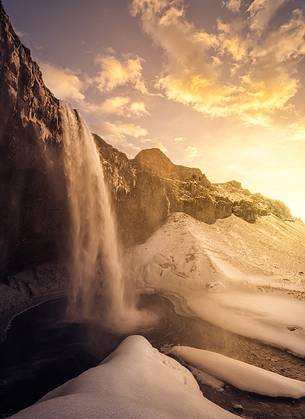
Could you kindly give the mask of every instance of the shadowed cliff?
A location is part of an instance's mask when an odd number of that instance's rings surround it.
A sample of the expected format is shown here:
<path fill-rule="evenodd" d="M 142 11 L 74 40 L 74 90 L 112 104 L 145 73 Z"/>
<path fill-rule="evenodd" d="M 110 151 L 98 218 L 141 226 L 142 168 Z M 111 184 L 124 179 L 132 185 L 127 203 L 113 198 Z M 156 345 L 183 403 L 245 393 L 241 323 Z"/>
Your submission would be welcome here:
<path fill-rule="evenodd" d="M 57 243 L 61 241 L 64 232 L 65 192 L 61 159 L 61 132 L 59 112 L 59 102 L 45 86 L 38 65 L 32 61 L 30 51 L 22 45 L 0 3 L 0 193 L 1 197 L 0 210 L 1 225 L 0 230 L 0 272 L 15 271 L 29 264 L 40 263 L 58 255 Z"/>

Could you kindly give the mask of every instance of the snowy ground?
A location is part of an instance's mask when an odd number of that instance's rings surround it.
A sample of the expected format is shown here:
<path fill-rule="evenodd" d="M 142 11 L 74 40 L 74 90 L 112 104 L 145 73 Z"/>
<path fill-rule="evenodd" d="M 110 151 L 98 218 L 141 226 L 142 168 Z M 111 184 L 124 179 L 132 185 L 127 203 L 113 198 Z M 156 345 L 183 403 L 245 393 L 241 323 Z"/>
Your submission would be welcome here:
<path fill-rule="evenodd" d="M 85 418 L 168 419 L 173 418 L 216 419 L 227 419 L 237 417 L 204 398 L 195 379 L 187 369 L 171 358 L 154 349 L 146 339 L 140 336 L 130 336 L 121 343 L 115 351 L 98 366 L 89 370 L 47 394 L 42 400 L 14 416 L 19 419 L 25 419 L 42 418 L 46 419 L 63 418 Z"/>
<path fill-rule="evenodd" d="M 273 216 L 261 217 L 256 224 L 250 224 L 235 216 L 223 220 L 219 220 L 213 225 L 204 224 L 182 213 L 176 213 L 169 217 L 168 222 L 161 228 L 145 243 L 132 250 L 130 254 L 130 262 L 135 268 L 132 273 L 138 282 L 138 287 L 160 291 L 170 296 L 180 312 L 189 315 L 195 314 L 208 322 L 228 330 L 287 350 L 305 358 L 305 305 L 303 301 L 305 289 L 305 225 L 301 222 L 282 221 Z"/>

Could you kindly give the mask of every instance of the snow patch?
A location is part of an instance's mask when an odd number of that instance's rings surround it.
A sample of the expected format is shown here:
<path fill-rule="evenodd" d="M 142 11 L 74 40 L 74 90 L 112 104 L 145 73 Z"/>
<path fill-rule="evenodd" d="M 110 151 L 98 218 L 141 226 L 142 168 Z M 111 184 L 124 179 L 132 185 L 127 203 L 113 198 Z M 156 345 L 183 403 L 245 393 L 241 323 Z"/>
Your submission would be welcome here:
<path fill-rule="evenodd" d="M 241 390 L 273 397 L 286 397 L 298 399 L 305 396 L 305 382 L 300 381 L 286 377 L 280 375 L 246 363 L 241 361 L 236 360 L 220 354 L 204 350 L 182 346 L 177 346 L 173 348 L 172 353 L 187 363 L 192 365 L 204 372 Z"/>

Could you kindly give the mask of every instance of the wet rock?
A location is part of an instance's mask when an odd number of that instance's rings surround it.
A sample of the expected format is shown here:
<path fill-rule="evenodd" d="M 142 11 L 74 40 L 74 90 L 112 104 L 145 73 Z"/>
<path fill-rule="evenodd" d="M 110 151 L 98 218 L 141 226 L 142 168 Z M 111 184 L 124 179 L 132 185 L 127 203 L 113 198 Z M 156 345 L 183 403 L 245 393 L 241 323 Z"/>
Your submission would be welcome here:
<path fill-rule="evenodd" d="M 239 414 L 243 413 L 244 409 L 242 405 L 237 403 L 233 403 L 235 404 L 232 404 L 232 407 L 236 413 L 241 413 Z"/>

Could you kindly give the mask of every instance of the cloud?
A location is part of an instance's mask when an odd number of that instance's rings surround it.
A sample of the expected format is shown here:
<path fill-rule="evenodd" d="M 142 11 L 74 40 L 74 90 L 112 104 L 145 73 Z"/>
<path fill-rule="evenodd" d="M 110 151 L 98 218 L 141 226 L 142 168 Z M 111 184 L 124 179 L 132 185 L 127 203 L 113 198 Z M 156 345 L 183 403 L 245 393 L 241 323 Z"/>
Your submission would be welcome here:
<path fill-rule="evenodd" d="M 16 34 L 17 34 L 19 38 L 24 38 L 28 36 L 28 33 L 27 32 L 19 31 L 17 29 Z"/>
<path fill-rule="evenodd" d="M 305 55 L 305 20 L 301 10 L 295 10 L 284 23 L 268 26 L 270 22 L 283 4 L 283 0 L 253 0 L 247 8 L 243 7 L 246 3 L 231 0 L 224 3 L 226 7 L 234 13 L 229 21 L 218 20 L 216 32 L 210 33 L 203 28 L 197 28 L 187 19 L 183 1 L 175 0 L 133 0 L 131 7 L 131 14 L 140 18 L 144 32 L 148 34 L 156 45 L 160 47 L 164 56 L 164 67 L 156 82 L 156 87 L 161 90 L 166 98 L 184 104 L 204 114 L 217 117 L 239 117 L 245 124 L 268 125 L 279 111 L 292 110 L 292 101 L 299 89 L 299 78 L 297 74 L 297 64 Z"/>
<path fill-rule="evenodd" d="M 107 122 L 99 123 L 92 124 L 92 130 L 119 149 L 124 152 L 130 157 L 134 156 L 137 153 L 143 148 L 139 144 L 150 143 L 150 145 L 152 140 L 148 139 L 145 139 L 148 133 L 146 129 L 138 125 L 131 123 L 127 123 L 120 121 L 113 122 Z"/>
<path fill-rule="evenodd" d="M 185 141 L 184 137 L 176 137 L 175 139 L 174 137 L 174 142 L 180 143 L 181 142 Z"/>
<path fill-rule="evenodd" d="M 168 154 L 168 150 L 166 147 L 160 140 L 156 139 L 146 138 L 144 138 L 140 140 L 141 144 L 145 144 L 147 148 L 148 145 L 151 148 L 157 148 L 161 150 L 164 154 Z"/>
<path fill-rule="evenodd" d="M 168 150 L 161 142 L 158 142 L 154 143 L 154 146 L 160 149 L 164 154 L 168 154 Z"/>
<path fill-rule="evenodd" d="M 275 62 L 278 66 L 287 63 L 289 64 L 294 64 L 294 60 L 298 60 L 304 57 L 305 53 L 305 24 L 304 13 L 299 9 L 295 9 L 292 13 L 291 17 L 288 22 L 285 22 L 276 29 L 266 35 L 263 43 L 256 45 L 251 52 L 251 57 L 262 62 Z"/>
<path fill-rule="evenodd" d="M 260 32 L 265 29 L 268 24 L 272 18 L 278 10 L 283 4 L 285 0 L 254 0 L 249 6 L 247 10 L 249 14 L 250 28 L 252 30 Z"/>
<path fill-rule="evenodd" d="M 131 115 L 140 116 L 145 115 L 149 115 L 149 113 L 144 102 L 139 101 L 135 101 L 130 104 L 130 108 L 129 108 Z"/>
<path fill-rule="evenodd" d="M 60 68 L 46 62 L 40 62 L 39 65 L 43 74 L 43 78 L 45 82 L 48 87 L 58 98 L 63 99 L 70 99 L 79 101 L 83 101 L 85 98 L 84 93 L 83 93 L 87 86 L 77 73 L 67 68 Z"/>
<path fill-rule="evenodd" d="M 285 133 L 286 141 L 301 141 L 305 143 L 305 118 L 303 117 L 290 124 L 288 128 Z"/>
<path fill-rule="evenodd" d="M 110 135 L 112 138 L 115 137 L 122 139 L 126 137 L 130 137 L 138 139 L 147 135 L 147 130 L 144 128 L 138 125 L 131 123 L 127 123 L 119 121 L 114 123 L 110 122 L 106 122 L 102 124 L 101 129 L 103 133 L 104 136 Z"/>
<path fill-rule="evenodd" d="M 240 33 L 242 29 L 240 22 L 233 24 L 228 24 L 218 18 L 217 23 L 217 27 L 218 31 L 217 38 L 217 49 L 220 55 L 227 54 L 231 57 L 230 58 L 237 62 L 243 62 L 246 58 L 250 47 L 249 43 L 249 39 L 242 37 Z"/>
<path fill-rule="evenodd" d="M 188 160 L 192 160 L 199 156 L 200 154 L 197 148 L 193 146 L 190 145 L 185 148 L 186 156 L 186 157 Z"/>
<path fill-rule="evenodd" d="M 116 96 L 106 99 L 101 105 L 101 109 L 103 113 L 121 116 L 130 117 L 139 117 L 145 115 L 150 115 L 146 108 L 145 103 L 140 101 L 132 101 L 130 97 L 126 96 Z"/>
<path fill-rule="evenodd" d="M 121 60 L 113 55 L 106 55 L 97 57 L 96 61 L 100 66 L 101 68 L 96 78 L 96 82 L 98 87 L 102 92 L 107 91 L 111 91 L 118 87 L 121 87 L 127 85 L 131 86 L 145 95 L 147 91 L 142 74 L 143 70 L 142 66 L 143 60 L 139 57 L 131 58 L 123 57 Z"/>
<path fill-rule="evenodd" d="M 177 1 L 143 0 L 135 0 L 132 4 L 131 11 L 133 15 L 140 15 L 144 31 L 150 35 L 155 43 L 163 49 L 167 61 L 163 72 L 156 84 L 157 88 L 161 89 L 168 98 L 193 107 L 198 110 L 211 114 L 223 113 L 222 109 L 227 101 L 227 97 L 233 92 L 234 88 L 217 84 L 217 78 L 210 54 L 210 49 L 216 46 L 217 41 L 215 35 L 202 31 L 196 31 L 193 25 L 185 19 L 183 7 Z"/>
<path fill-rule="evenodd" d="M 237 12 L 238 12 L 241 6 L 241 0 L 227 0 L 223 2 L 225 7 L 229 10 L 236 13 Z"/>
<path fill-rule="evenodd" d="M 105 113 L 113 114 L 118 115 L 122 115 L 127 106 L 129 105 L 130 99 L 129 97 L 115 96 L 117 97 L 112 97 L 107 99 L 103 102 L 101 106 L 101 110 Z"/>

